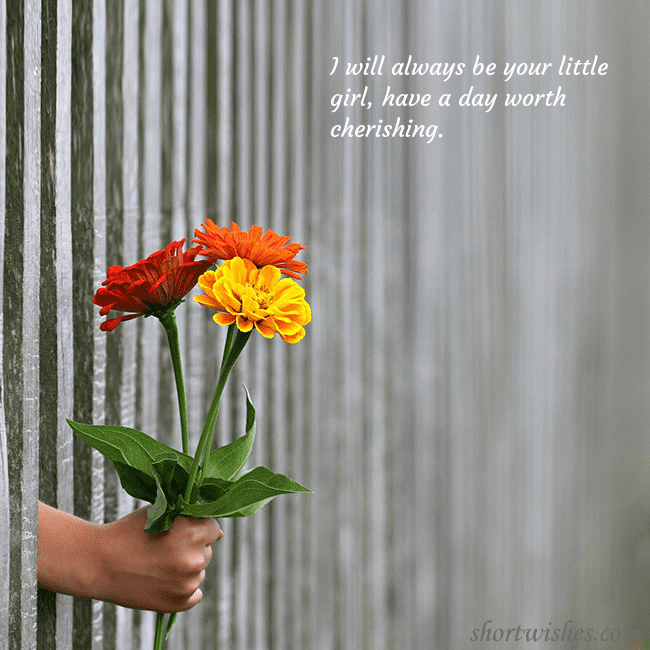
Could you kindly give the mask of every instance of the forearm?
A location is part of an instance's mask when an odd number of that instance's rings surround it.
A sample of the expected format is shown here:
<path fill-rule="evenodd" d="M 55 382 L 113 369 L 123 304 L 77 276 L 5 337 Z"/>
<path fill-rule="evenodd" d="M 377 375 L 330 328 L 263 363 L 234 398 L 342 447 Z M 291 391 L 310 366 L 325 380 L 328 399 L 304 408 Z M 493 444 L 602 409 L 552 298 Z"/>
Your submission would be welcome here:
<path fill-rule="evenodd" d="M 102 548 L 100 541 L 101 526 L 55 509 L 39 501 L 38 583 L 42 587 L 65 594 L 86 597 L 96 597 L 97 586 L 100 582 L 100 573 L 103 565 Z"/>

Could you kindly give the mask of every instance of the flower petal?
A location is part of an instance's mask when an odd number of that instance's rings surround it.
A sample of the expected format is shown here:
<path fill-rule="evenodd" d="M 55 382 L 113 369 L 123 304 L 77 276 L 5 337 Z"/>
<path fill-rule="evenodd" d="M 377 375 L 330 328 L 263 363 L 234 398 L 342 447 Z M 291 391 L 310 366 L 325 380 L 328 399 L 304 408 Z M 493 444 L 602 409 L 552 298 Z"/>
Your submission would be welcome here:
<path fill-rule="evenodd" d="M 219 325 L 228 326 L 236 321 L 236 317 L 232 315 L 220 312 L 218 312 L 213 316 L 213 320 Z"/>
<path fill-rule="evenodd" d="M 263 234 L 263 229 L 258 225 L 253 225 L 248 232 L 242 231 L 233 221 L 230 229 L 217 226 L 211 219 L 207 219 L 202 226 L 204 233 L 199 229 L 195 229 L 195 238 L 191 243 L 196 243 L 201 250 L 200 254 L 206 256 L 213 262 L 220 260 L 229 260 L 238 257 L 249 260 L 259 268 L 269 265 L 275 266 L 283 274 L 294 278 L 298 280 L 302 279 L 301 275 L 308 272 L 307 264 L 293 259 L 305 246 L 298 243 L 289 244 L 291 238 L 284 236 L 280 236 L 270 229 Z"/>
<path fill-rule="evenodd" d="M 112 310 L 132 313 L 127 317 L 111 319 L 102 323 L 101 329 L 111 332 L 122 320 L 129 320 L 142 315 L 154 315 L 159 317 L 169 309 L 174 309 L 197 283 L 200 276 L 206 272 L 211 264 L 209 260 L 194 261 L 200 250 L 196 248 L 183 252 L 183 246 L 186 240 L 184 239 L 169 244 L 164 250 L 156 251 L 144 259 L 128 267 L 112 266 L 107 270 L 107 277 L 94 296 L 94 303 L 100 307 L 100 315 L 106 315 Z"/>

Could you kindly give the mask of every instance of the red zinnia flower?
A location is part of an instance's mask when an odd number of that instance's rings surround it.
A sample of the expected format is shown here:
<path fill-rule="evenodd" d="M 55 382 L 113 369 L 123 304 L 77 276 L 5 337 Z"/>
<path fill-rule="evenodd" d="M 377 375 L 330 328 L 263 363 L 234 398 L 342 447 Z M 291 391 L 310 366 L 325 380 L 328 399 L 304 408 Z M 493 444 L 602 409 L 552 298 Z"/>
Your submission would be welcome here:
<path fill-rule="evenodd" d="M 237 257 L 250 260 L 259 268 L 269 265 L 276 266 L 284 274 L 300 280 L 303 274 L 308 272 L 307 264 L 292 259 L 306 246 L 298 243 L 289 244 L 290 237 L 281 237 L 269 228 L 264 235 L 262 227 L 253 225 L 248 232 L 243 231 L 233 222 L 230 229 L 225 227 L 219 227 L 211 219 L 206 219 L 206 223 L 202 225 L 206 232 L 195 229 L 195 238 L 191 243 L 196 243 L 203 247 L 201 254 L 206 256 L 213 262 L 220 260 L 228 260 Z"/>
<path fill-rule="evenodd" d="M 107 278 L 95 294 L 94 303 L 101 307 L 100 315 L 107 315 L 111 309 L 132 313 L 104 321 L 100 326 L 100 330 L 113 331 L 121 321 L 152 315 L 160 318 L 170 309 L 174 309 L 181 303 L 184 296 L 192 290 L 199 278 L 213 263 L 209 260 L 195 260 L 201 249 L 192 247 L 183 253 L 182 247 L 186 239 L 170 243 L 165 250 L 158 251 L 129 267 L 111 266 L 107 272 Z"/>

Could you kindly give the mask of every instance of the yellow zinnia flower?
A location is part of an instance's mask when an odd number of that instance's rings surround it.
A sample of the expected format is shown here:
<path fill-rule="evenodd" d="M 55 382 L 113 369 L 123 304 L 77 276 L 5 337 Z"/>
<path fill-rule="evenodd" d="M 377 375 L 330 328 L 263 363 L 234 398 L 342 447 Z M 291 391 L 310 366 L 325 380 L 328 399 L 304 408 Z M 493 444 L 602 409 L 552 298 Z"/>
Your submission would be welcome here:
<path fill-rule="evenodd" d="M 281 270 L 269 264 L 259 269 L 250 260 L 236 257 L 226 261 L 215 271 L 208 271 L 199 278 L 198 283 L 205 295 L 195 296 L 195 301 L 216 311 L 213 320 L 217 323 L 225 326 L 235 323 L 241 332 L 249 332 L 254 326 L 265 338 L 273 338 L 276 332 L 288 343 L 296 343 L 305 336 L 304 326 L 311 321 L 311 309 L 305 298 L 305 290 L 290 278 L 281 279 Z"/>

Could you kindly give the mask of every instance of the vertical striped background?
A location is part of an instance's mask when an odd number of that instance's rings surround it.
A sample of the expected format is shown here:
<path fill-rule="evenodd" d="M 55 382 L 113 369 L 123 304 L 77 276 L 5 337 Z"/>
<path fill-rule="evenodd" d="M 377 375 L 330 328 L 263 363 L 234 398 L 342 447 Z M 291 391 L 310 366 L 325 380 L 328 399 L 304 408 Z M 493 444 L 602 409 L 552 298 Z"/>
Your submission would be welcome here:
<path fill-rule="evenodd" d="M 314 495 L 281 498 L 250 520 L 220 522 L 227 536 L 216 546 L 201 605 L 181 616 L 168 645 L 175 649 L 456 650 L 521 644 L 470 641 L 475 628 L 549 628 L 640 629 L 634 650 L 650 647 L 650 218 L 650 132 L 646 126 L 650 89 L 647 36 L 650 8 L 646 0 L 519 2 L 217 0 L 0 0 L 0 324 L 0 648 L 137 650 L 152 647 L 154 615 L 36 589 L 37 499 L 101 523 L 125 515 L 137 505 L 122 492 L 111 468 L 69 432 L 64 418 L 136 426 L 176 445 L 179 438 L 171 367 L 159 323 L 142 319 L 102 334 L 92 296 L 111 264 L 128 265 L 177 238 L 188 237 L 207 215 L 222 224 L 263 225 L 308 245 L 300 257 L 311 266 L 305 282 L 314 317 L 300 345 L 254 340 L 234 372 L 216 434 L 221 445 L 242 431 L 244 381 L 259 412 L 258 435 L 252 461 L 289 474 L 314 489 Z M 178 310 L 194 445 L 211 395 L 224 336 L 192 302 Z M 453 78 L 344 77 L 344 65 L 379 53 L 388 61 L 464 61 L 470 69 Z M 394 122 L 396 116 L 438 126 L 443 136 L 430 145 L 412 139 L 332 139 L 329 129 L 349 117 L 353 123 Z M 506 83 L 500 73 L 504 62 L 560 61 L 563 54 L 609 62 L 607 77 L 520 77 Z M 546 93 L 560 85 L 568 100 L 565 108 L 503 108 L 505 92 Z M 388 83 L 394 92 L 432 93 L 435 105 L 427 109 L 379 110 Z M 332 94 L 366 86 L 374 108 L 330 108 Z M 500 93 L 493 111 L 456 106 L 472 84 L 476 93 Z M 470 76 L 476 55 L 499 64 L 494 78 Z M 436 98 L 451 92 L 454 106 L 438 109 Z"/>

